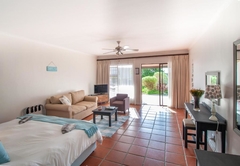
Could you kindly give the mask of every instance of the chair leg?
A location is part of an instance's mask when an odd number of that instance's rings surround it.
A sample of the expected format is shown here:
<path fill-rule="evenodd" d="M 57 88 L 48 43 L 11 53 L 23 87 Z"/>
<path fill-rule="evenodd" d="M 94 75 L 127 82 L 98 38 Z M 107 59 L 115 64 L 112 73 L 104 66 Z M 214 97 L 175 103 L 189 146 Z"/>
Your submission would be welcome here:
<path fill-rule="evenodd" d="M 184 131 L 184 123 L 182 121 L 182 129 L 183 131 L 182 136 L 183 141 L 184 139 L 185 134 Z"/>
<path fill-rule="evenodd" d="M 184 136 L 185 148 L 189 147 L 188 146 L 187 143 L 187 129 L 188 128 L 184 127 Z"/>

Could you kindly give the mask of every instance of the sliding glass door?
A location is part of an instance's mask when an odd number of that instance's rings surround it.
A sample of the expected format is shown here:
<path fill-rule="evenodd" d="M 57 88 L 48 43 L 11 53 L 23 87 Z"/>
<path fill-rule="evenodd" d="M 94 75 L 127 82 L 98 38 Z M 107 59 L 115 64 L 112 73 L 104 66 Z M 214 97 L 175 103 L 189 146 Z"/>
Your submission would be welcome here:
<path fill-rule="evenodd" d="M 142 104 L 157 105 L 164 106 L 168 105 L 168 67 L 167 63 L 159 63 L 155 64 L 142 64 L 141 68 L 142 72 L 141 71 L 142 75 Z"/>

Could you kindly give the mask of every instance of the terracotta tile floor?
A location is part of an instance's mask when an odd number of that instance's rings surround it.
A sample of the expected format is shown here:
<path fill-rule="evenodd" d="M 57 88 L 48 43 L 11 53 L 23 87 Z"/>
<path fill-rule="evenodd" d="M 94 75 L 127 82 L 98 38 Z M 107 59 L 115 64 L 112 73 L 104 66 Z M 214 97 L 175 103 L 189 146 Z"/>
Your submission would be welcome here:
<path fill-rule="evenodd" d="M 97 145 L 97 149 L 85 160 L 82 166 L 157 166 L 195 166 L 196 162 L 194 151 L 196 145 L 192 144 L 188 144 L 187 150 L 184 146 L 184 143 L 182 139 L 182 120 L 184 117 L 184 109 L 171 109 L 158 106 L 142 105 L 144 106 L 131 105 L 130 111 L 126 113 L 131 117 L 123 124 L 111 138 L 104 138 L 103 143 Z M 92 119 L 92 116 L 85 118 L 86 121 Z M 122 114 L 120 111 L 118 114 Z"/>

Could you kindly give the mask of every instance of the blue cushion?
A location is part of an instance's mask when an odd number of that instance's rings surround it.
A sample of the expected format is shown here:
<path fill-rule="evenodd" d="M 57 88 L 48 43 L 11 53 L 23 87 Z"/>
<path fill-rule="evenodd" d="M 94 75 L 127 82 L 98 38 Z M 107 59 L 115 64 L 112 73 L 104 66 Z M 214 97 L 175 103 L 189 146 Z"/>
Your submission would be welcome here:
<path fill-rule="evenodd" d="M 10 161 L 10 159 L 8 155 L 1 142 L 0 143 L 0 164 L 2 164 L 6 163 Z"/>

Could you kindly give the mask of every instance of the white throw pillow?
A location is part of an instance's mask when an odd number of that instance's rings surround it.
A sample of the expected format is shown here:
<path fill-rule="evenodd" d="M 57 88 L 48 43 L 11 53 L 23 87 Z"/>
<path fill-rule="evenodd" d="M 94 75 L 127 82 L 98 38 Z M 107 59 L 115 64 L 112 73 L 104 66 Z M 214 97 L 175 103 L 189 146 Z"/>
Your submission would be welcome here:
<path fill-rule="evenodd" d="M 69 99 L 65 96 L 63 96 L 60 98 L 58 99 L 60 100 L 62 104 L 71 105 L 71 103 Z"/>

